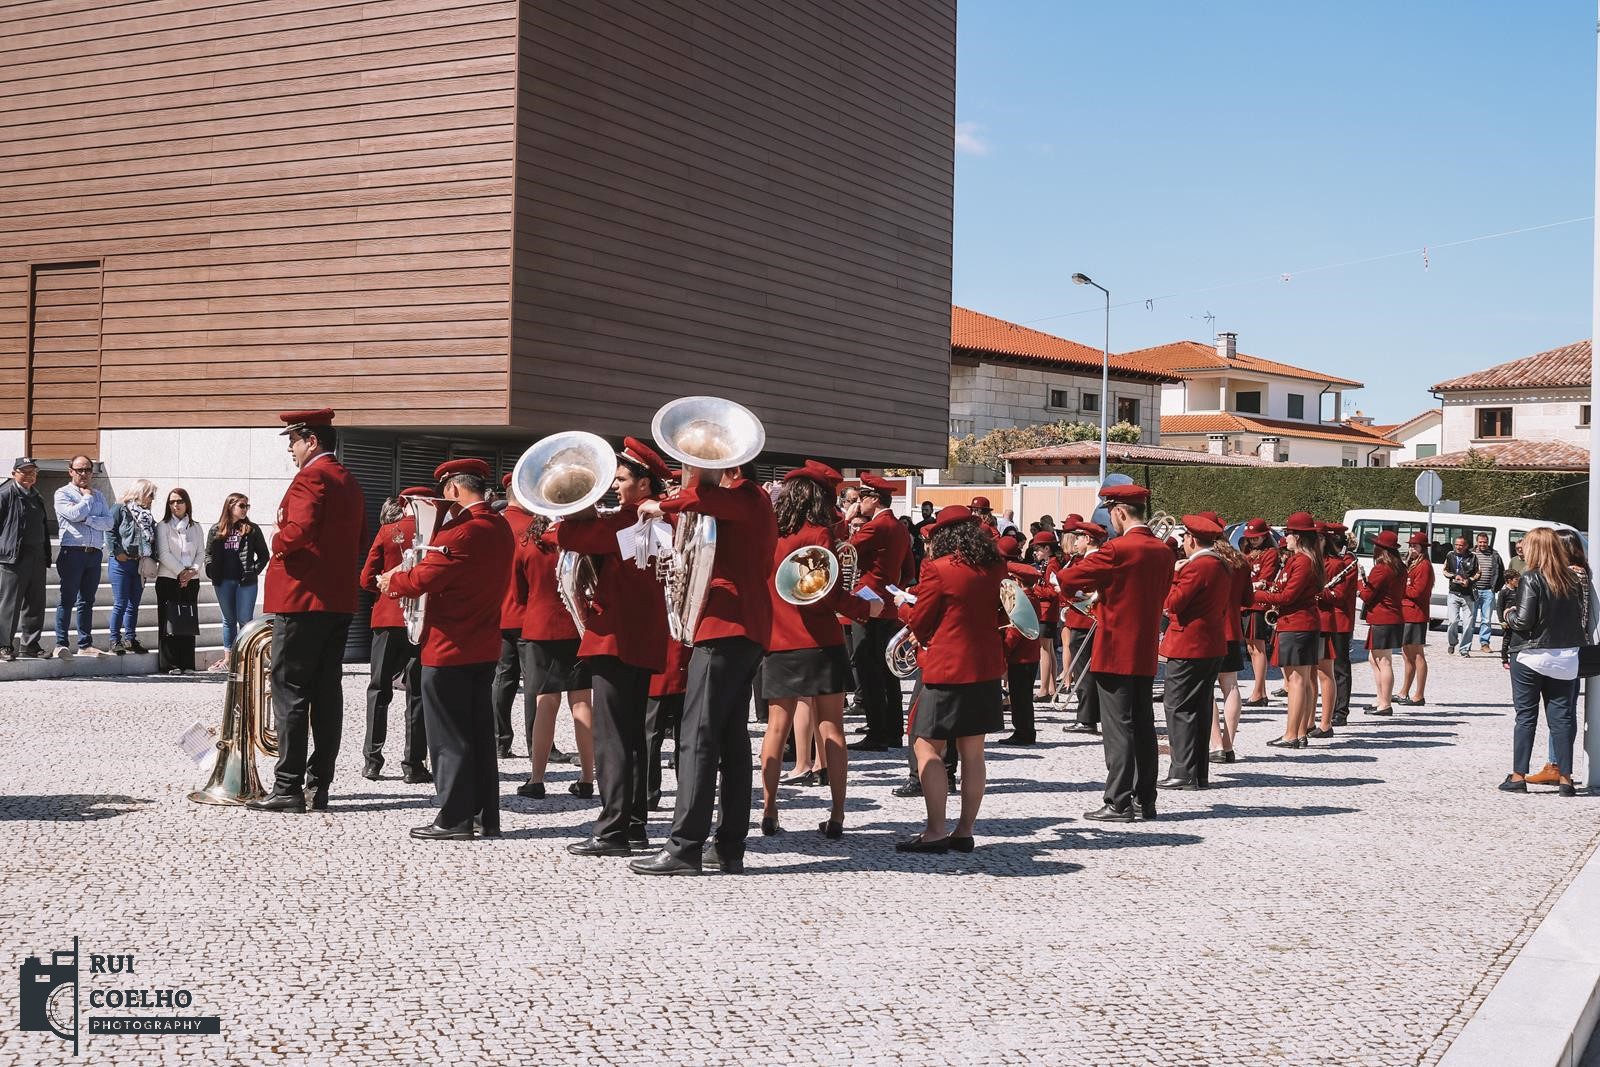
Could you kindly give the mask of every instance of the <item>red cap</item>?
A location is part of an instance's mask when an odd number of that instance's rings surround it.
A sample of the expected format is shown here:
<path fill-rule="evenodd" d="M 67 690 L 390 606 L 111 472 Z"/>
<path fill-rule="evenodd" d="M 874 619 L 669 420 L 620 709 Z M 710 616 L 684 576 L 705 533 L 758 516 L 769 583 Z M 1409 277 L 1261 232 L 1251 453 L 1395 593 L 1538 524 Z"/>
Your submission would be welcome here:
<path fill-rule="evenodd" d="M 1421 529 L 1413 533 L 1408 541 L 1409 545 L 1416 547 L 1428 547 L 1430 543 L 1427 533 Z"/>
<path fill-rule="evenodd" d="M 1106 487 L 1100 491 L 1100 499 L 1110 504 L 1122 504 L 1143 505 L 1147 503 L 1150 497 L 1150 489 L 1132 483 Z"/>
<path fill-rule="evenodd" d="M 1398 550 L 1399 546 L 1399 541 L 1398 534 L 1392 530 L 1383 530 L 1376 535 L 1373 541 L 1374 547 L 1379 547 L 1394 550 Z"/>
<path fill-rule="evenodd" d="M 1347 528 L 1342 522 L 1330 520 L 1323 524 L 1327 533 L 1341 534 L 1346 532 Z"/>
<path fill-rule="evenodd" d="M 307 428 L 319 426 L 330 426 L 333 422 L 336 413 L 330 408 L 280 413 L 279 417 L 286 425 L 286 429 L 281 432 L 280 436 L 304 432 Z"/>
<path fill-rule="evenodd" d="M 1285 523 L 1285 530 L 1290 533 L 1303 534 L 1315 534 L 1317 531 L 1315 518 L 1308 512 L 1301 511 L 1290 514 Z"/>
<path fill-rule="evenodd" d="M 870 472 L 862 472 L 859 476 L 859 483 L 864 491 L 880 494 L 886 498 L 892 498 L 895 489 L 894 485 L 882 477 Z"/>
<path fill-rule="evenodd" d="M 974 496 L 967 507 L 973 510 L 992 510 L 991 504 L 988 498 L 983 496 Z"/>
<path fill-rule="evenodd" d="M 1107 533 L 1105 528 L 1096 523 L 1090 522 L 1084 522 L 1077 524 L 1076 531 L 1085 534 L 1097 541 L 1105 540 Z"/>
<path fill-rule="evenodd" d="M 1314 524 L 1316 532 L 1320 534 L 1326 534 L 1328 531 L 1328 524 L 1322 520 L 1316 520 Z"/>
<path fill-rule="evenodd" d="M 502 488 L 509 488 L 512 480 L 512 473 L 509 472 L 502 476 L 501 483 Z"/>
<path fill-rule="evenodd" d="M 1183 515 L 1181 521 L 1187 532 L 1201 543 L 1209 543 L 1221 537 L 1223 529 L 1220 523 L 1205 513 Z"/>
<path fill-rule="evenodd" d="M 438 494 L 437 486 L 414 486 L 402 489 L 399 495 L 402 497 L 411 497 L 436 498 Z"/>
<path fill-rule="evenodd" d="M 1244 535 L 1250 537 L 1265 536 L 1270 535 L 1271 529 L 1264 519 L 1257 517 L 1249 520 L 1246 524 L 1244 530 Z"/>
<path fill-rule="evenodd" d="M 1062 523 L 1063 526 L 1076 523 L 1081 523 L 1083 520 L 1083 516 L 1076 513 L 1070 513 L 1063 518 Z"/>
<path fill-rule="evenodd" d="M 999 537 L 996 541 L 996 547 L 1004 558 L 1019 558 L 1021 554 L 1021 546 L 1015 537 L 1008 535 Z"/>
<path fill-rule="evenodd" d="M 476 458 L 464 458 L 448 461 L 439 465 L 434 472 L 435 480 L 441 482 L 454 475 L 475 475 L 486 480 L 491 479 L 491 471 L 488 463 L 484 460 Z"/>
<path fill-rule="evenodd" d="M 803 465 L 788 472 L 784 477 L 785 481 L 797 478 L 805 478 L 836 491 L 842 483 L 843 477 L 836 469 L 819 461 L 808 459 Z"/>
<path fill-rule="evenodd" d="M 1214 523 L 1220 528 L 1225 527 L 1226 523 L 1221 518 L 1215 510 L 1205 510 L 1196 514 L 1209 520 Z"/>
<path fill-rule="evenodd" d="M 671 479 L 671 471 L 664 459 L 651 447 L 634 437 L 624 437 L 624 448 L 617 455 L 637 465 L 644 466 L 653 477 L 665 481 Z"/>
<path fill-rule="evenodd" d="M 959 505 L 949 505 L 939 510 L 931 527 L 931 532 L 936 533 L 943 529 L 963 522 L 976 521 L 976 517 L 969 508 Z"/>
<path fill-rule="evenodd" d="M 1030 543 L 1032 545 L 1054 545 L 1059 543 L 1055 534 L 1049 530 L 1042 530 L 1032 536 Z"/>

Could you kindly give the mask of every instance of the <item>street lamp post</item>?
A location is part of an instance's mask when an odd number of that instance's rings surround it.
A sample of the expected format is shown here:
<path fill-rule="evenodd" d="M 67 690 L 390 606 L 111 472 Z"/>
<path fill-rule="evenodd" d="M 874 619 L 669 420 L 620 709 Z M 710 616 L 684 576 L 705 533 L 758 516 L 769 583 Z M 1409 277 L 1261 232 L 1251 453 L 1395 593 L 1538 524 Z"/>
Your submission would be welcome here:
<path fill-rule="evenodd" d="M 1082 273 L 1073 273 L 1072 280 L 1075 284 L 1092 286 L 1102 292 L 1105 302 L 1105 326 L 1100 397 L 1099 398 L 1100 420 L 1099 469 L 1098 474 L 1099 484 L 1103 486 L 1107 475 L 1107 449 L 1109 386 L 1109 350 L 1110 302 L 1109 291 Z"/>

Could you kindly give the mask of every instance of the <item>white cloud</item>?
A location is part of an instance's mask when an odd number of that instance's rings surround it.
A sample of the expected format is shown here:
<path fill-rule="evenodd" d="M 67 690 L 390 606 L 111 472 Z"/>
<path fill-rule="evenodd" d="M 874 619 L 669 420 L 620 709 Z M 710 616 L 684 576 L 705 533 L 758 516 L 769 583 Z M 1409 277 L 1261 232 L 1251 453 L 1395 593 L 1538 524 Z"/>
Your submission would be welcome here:
<path fill-rule="evenodd" d="M 990 144 L 982 135 L 980 125 L 975 122 L 957 122 L 955 126 L 955 147 L 957 152 L 980 156 L 990 154 Z"/>

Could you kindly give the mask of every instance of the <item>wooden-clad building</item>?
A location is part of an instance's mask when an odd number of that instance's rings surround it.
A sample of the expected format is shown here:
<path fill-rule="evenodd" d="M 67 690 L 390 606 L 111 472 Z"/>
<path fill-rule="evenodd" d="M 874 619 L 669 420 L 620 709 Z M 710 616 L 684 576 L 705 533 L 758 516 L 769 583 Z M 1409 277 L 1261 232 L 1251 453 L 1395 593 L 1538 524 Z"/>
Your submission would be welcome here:
<path fill-rule="evenodd" d="M 139 476 L 188 486 L 205 518 L 234 487 L 252 492 L 265 516 L 290 472 L 273 418 L 278 410 L 327 404 L 339 410 L 344 452 L 373 498 L 417 479 L 447 454 L 480 454 L 508 463 L 536 435 L 581 427 L 614 437 L 647 431 L 650 413 L 668 397 L 705 391 L 745 401 L 765 420 L 773 463 L 813 454 L 841 465 L 938 465 L 947 450 L 955 21 L 954 0 L 887 0 L 874 4 L 749 0 L 44 0 L 0 7 L 0 418 L 0 453 L 62 460 L 79 451 L 103 460 L 114 489 Z"/>

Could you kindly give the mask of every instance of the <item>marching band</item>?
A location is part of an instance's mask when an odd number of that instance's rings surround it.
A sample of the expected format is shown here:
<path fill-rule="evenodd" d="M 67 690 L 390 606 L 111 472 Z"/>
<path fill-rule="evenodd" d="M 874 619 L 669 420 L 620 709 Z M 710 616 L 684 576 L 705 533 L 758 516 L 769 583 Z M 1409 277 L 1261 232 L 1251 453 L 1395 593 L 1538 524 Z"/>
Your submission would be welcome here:
<path fill-rule="evenodd" d="M 1267 662 L 1282 668 L 1289 698 L 1283 733 L 1268 746 L 1301 749 L 1347 723 L 1356 604 L 1363 605 L 1379 715 L 1426 702 L 1425 640 L 1433 574 L 1420 532 L 1403 559 L 1393 531 L 1376 535 L 1371 573 L 1362 573 L 1342 525 L 1294 512 L 1279 536 L 1259 517 L 1231 529 L 1216 512 L 1152 516 L 1148 488 L 1109 482 L 1099 490 L 1104 525 L 1069 514 L 1062 523 L 1001 531 L 986 498 L 925 514 L 917 543 L 891 510 L 895 484 L 868 471 L 850 494 L 839 471 L 813 458 L 766 487 L 749 467 L 766 440 L 756 416 L 733 402 L 694 396 L 664 406 L 651 426 L 655 444 L 629 436 L 618 450 L 593 433 L 558 433 L 533 445 L 501 484 L 509 500 L 494 507 L 489 464 L 457 458 L 386 503 L 364 560 L 362 491 L 336 458 L 332 410 L 282 414 L 298 473 L 283 500 L 266 580 L 272 625 L 271 692 L 279 734 L 275 783 L 248 806 L 264 811 L 326 810 L 342 724 L 341 661 L 359 587 L 375 593 L 363 776 L 381 778 L 388 709 L 397 688 L 405 693 L 404 781 L 436 785 L 437 818 L 410 831 L 419 840 L 500 837 L 498 761 L 512 750 L 515 693 L 522 688 L 530 773 L 517 795 L 541 801 L 560 708 L 572 711 L 581 773 L 569 792 L 600 801 L 589 835 L 566 848 L 580 857 L 626 857 L 639 875 L 740 874 L 751 822 L 753 774 L 747 719 L 753 698 L 767 711 L 759 758 L 763 836 L 780 833 L 780 784 L 826 784 L 832 804 L 817 832 L 838 840 L 845 828 L 849 749 L 877 753 L 909 739 L 913 781 L 895 795 L 924 797 L 924 827 L 896 848 L 913 853 L 970 852 L 986 784 L 984 740 L 1011 725 L 1001 744 L 1036 745 L 1035 700 L 1073 693 L 1078 713 L 1068 732 L 1102 734 L 1107 780 L 1096 823 L 1155 820 L 1158 792 L 1207 789 L 1211 763 L 1233 763 L 1241 707 L 1265 707 Z M 662 748 L 670 736 L 678 789 L 668 838 L 656 848 L 647 837 L 648 812 L 661 806 Z M 854 692 L 866 714 L 866 735 L 845 745 L 845 695 Z M 1171 759 L 1161 778 L 1154 703 L 1159 678 Z M 1246 700 L 1237 680 L 1248 655 L 1256 684 Z M 909 722 L 900 697 L 905 676 L 915 680 Z M 948 793 L 959 787 L 959 818 L 946 825 Z M 780 778 L 791 736 L 798 776 Z M 1398 648 L 1405 662 L 1398 693 L 1389 657 Z"/>

